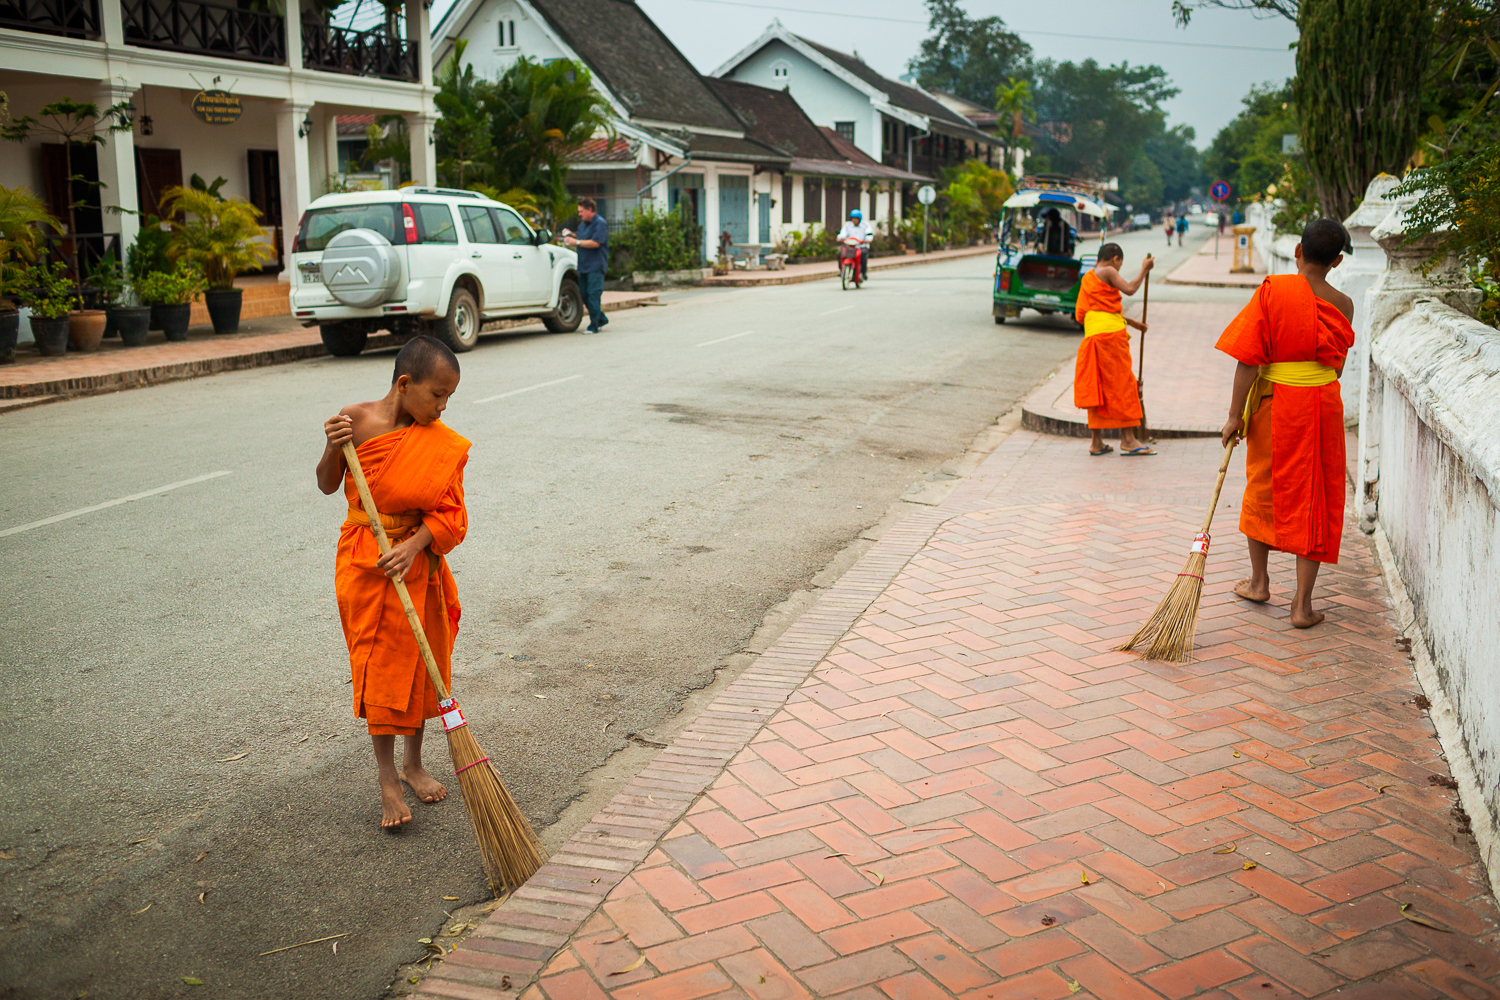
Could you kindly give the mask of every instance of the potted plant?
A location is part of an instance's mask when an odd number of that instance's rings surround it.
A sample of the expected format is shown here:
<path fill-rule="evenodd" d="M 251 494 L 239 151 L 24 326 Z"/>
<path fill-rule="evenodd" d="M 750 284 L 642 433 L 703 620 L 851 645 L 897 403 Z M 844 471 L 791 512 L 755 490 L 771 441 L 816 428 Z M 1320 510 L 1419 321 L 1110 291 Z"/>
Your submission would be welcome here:
<path fill-rule="evenodd" d="M 232 333 L 238 331 L 243 291 L 233 286 L 236 275 L 261 267 L 275 258 L 275 251 L 265 240 L 267 233 L 258 223 L 260 209 L 241 199 L 219 199 L 213 191 L 175 186 L 167 189 L 162 203 L 163 214 L 169 218 L 173 236 L 167 252 L 176 260 L 194 265 L 202 274 L 207 286 L 204 299 L 216 333 Z"/>
<path fill-rule="evenodd" d="M 134 285 L 123 267 L 110 253 L 106 255 L 90 275 L 90 284 L 99 291 L 108 318 L 105 335 L 118 334 L 126 347 L 139 346 L 145 342 L 150 327 L 151 307 L 140 304 Z"/>
<path fill-rule="evenodd" d="M 169 341 L 186 341 L 191 313 L 191 302 L 204 287 L 204 278 L 194 266 L 185 261 L 179 261 L 174 270 L 149 273 L 137 286 L 142 299 L 151 304 L 161 322 L 161 328 Z"/>
<path fill-rule="evenodd" d="M 20 321 L 18 302 L 23 298 L 26 276 L 26 265 L 36 261 L 41 226 L 61 232 L 61 223 L 48 213 L 40 198 L 25 187 L 9 188 L 0 186 L 0 364 L 13 362 Z"/>
<path fill-rule="evenodd" d="M 166 251 L 172 237 L 158 216 L 146 216 L 136 239 L 126 253 L 126 274 L 138 293 L 145 278 L 150 274 L 160 272 L 171 272 L 175 266 Z M 148 329 L 153 330 L 162 330 L 161 321 L 153 305 Z M 150 300 L 142 298 L 143 303 L 151 306 Z"/>
<path fill-rule="evenodd" d="M 64 151 L 65 170 L 70 197 L 75 183 L 101 188 L 103 183 L 87 180 L 73 171 L 73 146 L 102 145 L 105 141 L 105 134 L 128 131 L 132 128 L 129 118 L 130 104 L 123 101 L 102 109 L 93 102 L 79 102 L 65 98 L 45 105 L 39 111 L 40 118 L 29 115 L 14 118 L 0 128 L 0 136 L 9 141 L 25 142 L 34 136 L 60 141 Z M 83 295 L 83 275 L 80 266 L 76 209 L 87 204 L 84 200 L 70 199 L 68 206 L 68 233 L 73 237 L 67 244 L 76 303 L 70 331 L 70 340 L 79 350 L 95 350 L 102 339 L 106 318 L 103 310 L 84 310 Z"/>
<path fill-rule="evenodd" d="M 39 263 L 28 266 L 21 280 L 23 287 L 23 302 L 31 308 L 30 327 L 39 352 L 45 356 L 60 356 L 66 352 L 69 342 L 69 315 L 76 300 L 77 284 L 70 276 L 66 265 L 59 260 L 50 264 Z"/>

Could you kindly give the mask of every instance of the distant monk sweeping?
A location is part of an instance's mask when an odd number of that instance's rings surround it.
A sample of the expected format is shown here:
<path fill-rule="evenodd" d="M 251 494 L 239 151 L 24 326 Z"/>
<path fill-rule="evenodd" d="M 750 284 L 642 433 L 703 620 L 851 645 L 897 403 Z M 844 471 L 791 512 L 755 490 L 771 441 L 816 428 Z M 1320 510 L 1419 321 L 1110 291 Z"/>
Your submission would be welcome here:
<path fill-rule="evenodd" d="M 1306 629 L 1323 621 L 1325 615 L 1312 609 L 1311 597 L 1321 563 L 1338 563 L 1345 499 L 1345 447 L 1344 410 L 1338 380 L 1353 339 L 1351 299 L 1328 283 L 1327 275 L 1352 249 L 1345 227 L 1331 219 L 1320 219 L 1307 226 L 1295 251 L 1298 274 L 1267 277 L 1251 301 L 1223 333 L 1216 347 L 1238 360 L 1229 416 L 1221 435 L 1225 446 L 1236 433 L 1245 435 L 1247 480 L 1239 527 L 1248 540 L 1251 576 L 1235 585 L 1235 593 L 1247 600 L 1264 603 L 1271 597 L 1267 555 L 1273 549 L 1296 554 L 1296 587 L 1289 612 L 1293 626 Z"/>
<path fill-rule="evenodd" d="M 1122 456 L 1153 456 L 1156 452 L 1136 438 L 1133 430 L 1140 425 L 1143 416 L 1139 395 L 1140 388 L 1133 374 L 1127 326 L 1145 333 L 1148 325 L 1123 317 L 1121 295 L 1134 295 L 1155 263 L 1147 255 L 1135 280 L 1127 282 L 1119 271 L 1125 260 L 1122 248 L 1116 243 L 1105 243 L 1099 250 L 1096 266 L 1083 276 L 1074 317 L 1084 326 L 1084 341 L 1080 344 L 1075 365 L 1074 406 L 1088 411 L 1088 425 L 1092 432 L 1090 455 L 1100 456 L 1115 450 L 1103 441 L 1103 429 L 1120 428 Z"/>

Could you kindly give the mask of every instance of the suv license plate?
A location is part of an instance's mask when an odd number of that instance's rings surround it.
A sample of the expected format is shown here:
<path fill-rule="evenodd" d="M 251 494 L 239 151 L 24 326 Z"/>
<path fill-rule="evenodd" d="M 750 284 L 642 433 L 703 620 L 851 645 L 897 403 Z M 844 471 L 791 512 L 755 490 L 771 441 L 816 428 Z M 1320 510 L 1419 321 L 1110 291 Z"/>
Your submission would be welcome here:
<path fill-rule="evenodd" d="M 310 270 L 303 270 L 301 273 L 301 279 L 304 284 L 322 284 L 321 269 L 316 271 Z"/>

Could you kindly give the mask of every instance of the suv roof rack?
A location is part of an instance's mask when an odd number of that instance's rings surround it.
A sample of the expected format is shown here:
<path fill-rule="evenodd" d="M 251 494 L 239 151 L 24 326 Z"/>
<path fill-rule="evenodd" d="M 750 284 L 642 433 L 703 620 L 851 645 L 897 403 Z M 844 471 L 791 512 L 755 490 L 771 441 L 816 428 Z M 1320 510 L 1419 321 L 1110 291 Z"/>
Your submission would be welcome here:
<path fill-rule="evenodd" d="M 473 198 L 478 199 L 485 197 L 481 194 L 468 190 L 437 187 L 414 186 L 405 190 L 416 193 L 437 194 L 448 196 Z"/>

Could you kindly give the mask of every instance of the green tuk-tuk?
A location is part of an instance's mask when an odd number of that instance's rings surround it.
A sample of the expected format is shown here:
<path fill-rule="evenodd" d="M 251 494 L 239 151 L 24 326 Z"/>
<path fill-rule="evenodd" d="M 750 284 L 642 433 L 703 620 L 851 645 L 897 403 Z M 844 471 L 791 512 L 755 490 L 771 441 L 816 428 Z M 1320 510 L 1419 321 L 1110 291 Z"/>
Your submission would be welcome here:
<path fill-rule="evenodd" d="M 1000 223 L 992 313 L 997 324 L 1018 316 L 1024 306 L 1046 315 L 1059 312 L 1072 319 L 1077 300 L 1083 267 L 1093 267 L 1097 254 L 1081 254 L 1079 227 L 1083 215 L 1104 219 L 1107 211 L 1087 186 L 1075 182 L 1026 179 L 1019 190 L 1006 201 Z"/>

